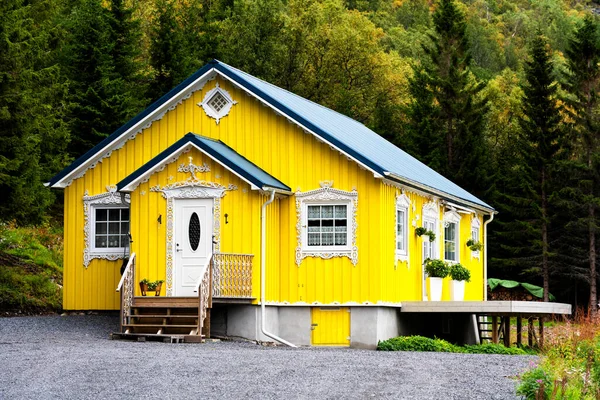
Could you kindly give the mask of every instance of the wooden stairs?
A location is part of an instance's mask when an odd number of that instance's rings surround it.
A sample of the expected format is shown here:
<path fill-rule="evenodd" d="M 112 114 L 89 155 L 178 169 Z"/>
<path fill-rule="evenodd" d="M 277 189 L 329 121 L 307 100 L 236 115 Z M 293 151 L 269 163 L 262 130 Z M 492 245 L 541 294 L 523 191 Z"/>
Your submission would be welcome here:
<path fill-rule="evenodd" d="M 142 341 L 150 340 L 174 343 L 195 343 L 202 342 L 204 338 L 209 336 L 210 328 L 210 309 L 208 309 L 204 320 L 202 332 L 198 332 L 198 320 L 199 316 L 198 297 L 134 297 L 129 312 L 125 314 L 125 322 L 122 326 L 122 331 L 111 335 L 111 339 L 126 339 Z"/>
<path fill-rule="evenodd" d="M 505 343 L 508 341 L 510 347 L 510 316 L 491 316 L 484 314 L 477 314 L 477 320 L 480 342 L 480 344 L 489 343 L 498 343 L 501 341 Z M 508 340 L 504 339 L 508 337 Z"/>

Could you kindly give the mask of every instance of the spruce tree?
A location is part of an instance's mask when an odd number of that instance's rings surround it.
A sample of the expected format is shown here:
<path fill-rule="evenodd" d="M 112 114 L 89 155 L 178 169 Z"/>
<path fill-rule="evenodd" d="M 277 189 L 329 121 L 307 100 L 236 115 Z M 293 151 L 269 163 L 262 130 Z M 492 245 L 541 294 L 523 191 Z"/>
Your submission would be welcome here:
<path fill-rule="evenodd" d="M 600 46 L 598 42 L 598 25 L 592 17 L 588 16 L 574 33 L 567 54 L 569 70 L 567 77 L 567 87 L 574 98 L 570 105 L 573 110 L 575 141 L 575 156 L 568 165 L 568 173 L 575 182 L 574 186 L 563 191 L 563 198 L 569 199 L 565 203 L 568 207 L 570 220 L 567 226 L 570 231 L 574 231 L 577 238 L 585 237 L 587 248 L 583 253 L 588 265 L 588 281 L 590 290 L 589 301 L 589 310 L 594 317 L 597 313 L 597 245 L 596 235 L 599 225 L 598 207 L 600 200 L 600 118 L 598 112 L 598 92 L 600 84 Z"/>
<path fill-rule="evenodd" d="M 522 205 L 527 211 L 527 219 L 519 221 L 527 234 L 527 242 L 534 253 L 528 262 L 532 270 L 541 271 L 544 291 L 544 301 L 549 301 L 550 261 L 551 254 L 549 232 L 552 213 L 550 199 L 556 193 L 558 186 L 554 176 L 562 151 L 561 120 L 559 107 L 556 94 L 557 86 L 553 76 L 553 67 L 546 41 L 539 33 L 531 42 L 530 58 L 525 67 L 526 82 L 523 86 L 524 95 L 523 102 L 523 117 L 520 121 L 523 136 L 520 144 L 522 161 L 519 184 L 523 194 Z"/>
<path fill-rule="evenodd" d="M 44 221 L 45 212 L 54 199 L 53 194 L 42 184 L 67 163 L 66 146 L 69 136 L 64 119 L 64 100 L 67 87 L 59 78 L 59 68 L 55 59 L 56 49 L 60 42 L 55 31 L 54 20 L 57 10 L 56 3 L 49 1 L 3 0 L 0 4 L 0 194 L 0 221 L 14 220 L 20 224 L 37 223 Z"/>
<path fill-rule="evenodd" d="M 154 15 L 155 23 L 150 34 L 150 63 L 155 72 L 153 81 L 148 93 L 152 100 L 156 100 L 177 85 L 193 72 L 193 61 L 188 48 L 184 28 L 181 24 L 181 14 L 174 0 L 157 0 Z"/>
<path fill-rule="evenodd" d="M 65 22 L 65 28 L 69 33 L 62 57 L 62 63 L 66 78 L 69 82 L 71 107 L 70 112 L 72 138 L 70 153 L 75 157 L 80 156 L 102 140 L 143 108 L 144 93 L 137 84 L 139 65 L 134 63 L 140 44 L 136 35 L 130 31 L 136 28 L 131 19 L 131 13 L 118 1 L 109 3 L 112 9 L 106 8 L 101 0 L 87 0 L 79 2 L 74 6 Z"/>
<path fill-rule="evenodd" d="M 428 160 L 438 171 L 465 188 L 481 196 L 487 186 L 486 155 L 486 146 L 483 134 L 484 118 L 488 110 L 487 101 L 481 95 L 484 84 L 476 80 L 470 69 L 471 58 L 467 39 L 465 18 L 452 0 L 440 0 L 433 16 L 435 33 L 430 36 L 431 45 L 423 45 L 427 58 L 423 63 L 424 74 L 417 71 L 410 80 L 410 84 L 413 100 L 409 110 L 426 109 L 433 96 L 436 112 L 429 116 L 420 116 L 410 111 L 407 116 L 410 118 L 407 139 L 409 143 L 419 142 L 420 128 L 423 124 L 436 128 L 438 139 L 432 140 L 430 148 L 423 154 L 412 154 L 423 161 Z M 415 96 L 414 88 L 419 85 L 432 93 L 428 96 L 421 95 Z M 430 122 L 424 122 L 425 117 Z"/>

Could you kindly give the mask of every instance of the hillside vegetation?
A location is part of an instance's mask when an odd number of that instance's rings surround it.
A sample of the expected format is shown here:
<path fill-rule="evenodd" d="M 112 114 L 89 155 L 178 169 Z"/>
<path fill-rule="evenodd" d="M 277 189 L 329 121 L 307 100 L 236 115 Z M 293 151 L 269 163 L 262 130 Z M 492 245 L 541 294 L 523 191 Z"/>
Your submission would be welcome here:
<path fill-rule="evenodd" d="M 600 242 L 596 237 L 600 224 L 600 110 L 598 105 L 600 82 L 600 35 L 593 2 L 560 0 L 67 0 L 3 0 L 0 4 L 0 189 L 0 219 L 24 225 L 40 224 L 48 219 L 48 209 L 56 204 L 55 194 L 42 184 L 214 57 L 281 87 L 354 118 L 499 210 L 489 230 L 489 277 L 532 282 L 555 294 L 559 301 L 593 305 L 591 312 L 596 312 L 598 275 L 596 271 Z"/>
<path fill-rule="evenodd" d="M 31 314 L 55 312 L 62 310 L 62 230 L 48 227 L 34 228 L 18 228 L 13 225 L 1 224 L 0 229 L 0 314 Z"/>

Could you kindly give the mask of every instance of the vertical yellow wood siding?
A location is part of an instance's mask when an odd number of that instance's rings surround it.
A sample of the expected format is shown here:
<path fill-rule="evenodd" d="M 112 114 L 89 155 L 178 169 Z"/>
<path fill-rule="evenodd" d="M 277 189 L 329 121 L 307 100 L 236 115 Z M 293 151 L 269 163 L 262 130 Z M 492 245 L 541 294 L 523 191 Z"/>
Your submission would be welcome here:
<path fill-rule="evenodd" d="M 311 344 L 315 346 L 350 346 L 350 310 L 346 307 L 312 307 L 312 321 Z"/>
<path fill-rule="evenodd" d="M 395 261 L 395 197 L 399 190 L 374 178 L 372 174 L 327 145 L 319 141 L 227 81 L 216 78 L 139 134 L 65 189 L 65 260 L 64 309 L 118 309 L 119 299 L 115 289 L 119 279 L 120 262 L 93 260 L 87 269 L 83 266 L 83 194 L 87 190 L 90 196 L 106 192 L 106 186 L 116 184 L 189 132 L 221 140 L 248 159 L 296 191 L 307 191 L 320 188 L 320 181 L 333 181 L 333 188 L 349 191 L 356 189 L 358 193 L 358 224 L 357 237 L 359 260 L 356 266 L 347 258 L 305 258 L 298 267 L 295 260 L 297 241 L 295 196 L 281 197 L 268 207 L 267 246 L 267 300 L 271 302 L 320 304 L 392 302 L 421 299 L 421 245 L 410 222 L 421 210 L 425 197 L 408 193 L 417 210 L 409 212 L 409 234 L 410 260 L 408 264 Z M 233 182 L 239 189 L 227 192 L 221 202 L 221 252 L 254 253 L 253 295 L 258 299 L 260 287 L 260 208 L 269 197 L 258 192 L 200 152 L 192 151 L 154 175 L 131 194 L 131 230 L 134 242 L 131 249 L 138 255 L 138 278 L 165 279 L 166 201 L 159 193 L 151 192 L 150 187 L 186 180 L 188 174 L 177 172 L 177 166 L 191 155 L 196 165 L 209 164 L 212 171 L 199 175 L 200 179 L 227 185 Z M 218 124 L 197 105 L 217 82 L 238 102 Z M 471 269 L 474 276 L 466 291 L 468 299 L 481 299 L 482 262 L 468 257 L 464 264 Z M 461 225 L 461 246 L 467 241 L 462 236 L 470 234 L 470 216 L 464 216 Z M 465 248 L 461 252 L 461 258 L 470 251 Z M 158 215 L 162 215 L 162 224 L 157 223 Z M 228 224 L 223 218 L 228 213 Z"/>

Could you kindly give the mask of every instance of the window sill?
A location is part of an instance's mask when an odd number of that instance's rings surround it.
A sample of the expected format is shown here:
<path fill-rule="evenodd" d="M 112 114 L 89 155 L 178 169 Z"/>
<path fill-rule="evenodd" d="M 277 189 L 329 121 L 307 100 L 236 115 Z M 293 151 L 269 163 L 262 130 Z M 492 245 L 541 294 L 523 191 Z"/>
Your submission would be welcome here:
<path fill-rule="evenodd" d="M 302 260 L 308 257 L 321 258 L 326 260 L 339 257 L 345 257 L 349 258 L 353 265 L 356 265 L 358 261 L 358 252 L 356 248 L 354 250 L 348 249 L 320 249 L 302 250 L 296 252 L 296 262 L 299 267 Z"/>

